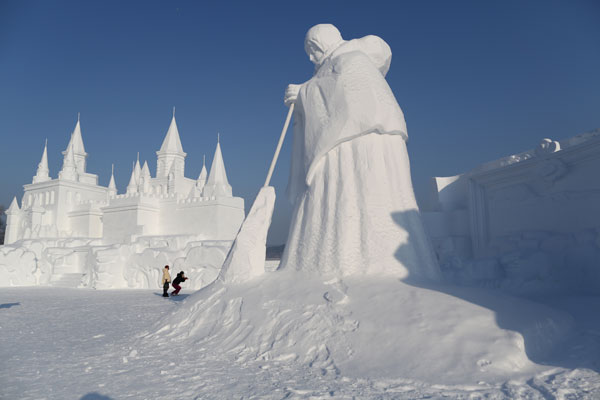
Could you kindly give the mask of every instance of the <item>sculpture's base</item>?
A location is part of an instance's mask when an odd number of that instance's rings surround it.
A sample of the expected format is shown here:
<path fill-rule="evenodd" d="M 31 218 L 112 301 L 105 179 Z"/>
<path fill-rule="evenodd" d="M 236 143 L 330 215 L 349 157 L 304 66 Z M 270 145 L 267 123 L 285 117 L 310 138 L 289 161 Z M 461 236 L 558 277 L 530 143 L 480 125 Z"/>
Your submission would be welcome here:
<path fill-rule="evenodd" d="M 212 348 L 223 353 L 227 352 L 241 362 L 252 359 L 299 363 L 321 369 L 323 373 L 332 373 L 350 377 L 377 377 L 402 378 L 439 383 L 469 383 L 502 381 L 533 373 L 544 368 L 533 362 L 540 362 L 570 329 L 571 317 L 544 306 L 498 293 L 474 289 L 438 286 L 426 288 L 384 278 L 369 277 L 324 283 L 315 276 L 288 270 L 268 274 L 262 278 L 238 285 L 227 285 L 217 282 L 189 297 L 176 313 L 157 323 L 155 332 L 144 339 L 152 348 L 185 338 L 194 346 Z"/>

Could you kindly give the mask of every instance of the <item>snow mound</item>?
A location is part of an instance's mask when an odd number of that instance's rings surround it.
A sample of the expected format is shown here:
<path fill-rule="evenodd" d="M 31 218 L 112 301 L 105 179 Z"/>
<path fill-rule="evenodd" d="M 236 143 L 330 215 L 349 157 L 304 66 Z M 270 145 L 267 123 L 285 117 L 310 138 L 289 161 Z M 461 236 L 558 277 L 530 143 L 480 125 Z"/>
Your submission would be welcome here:
<path fill-rule="evenodd" d="M 153 331 L 142 336 L 141 341 L 150 347 L 176 342 L 199 348 L 209 348 L 228 354 L 240 362 L 255 360 L 282 363 L 300 363 L 318 369 L 324 374 L 333 374 L 354 378 L 401 378 L 448 384 L 500 381 L 538 372 L 543 368 L 532 361 L 541 362 L 570 330 L 573 320 L 566 314 L 535 303 L 484 290 L 444 286 L 418 287 L 395 280 L 379 278 L 356 278 L 323 282 L 313 276 L 297 271 L 278 271 L 240 285 L 226 285 L 218 281 L 189 297 L 176 312 L 158 323 Z"/>

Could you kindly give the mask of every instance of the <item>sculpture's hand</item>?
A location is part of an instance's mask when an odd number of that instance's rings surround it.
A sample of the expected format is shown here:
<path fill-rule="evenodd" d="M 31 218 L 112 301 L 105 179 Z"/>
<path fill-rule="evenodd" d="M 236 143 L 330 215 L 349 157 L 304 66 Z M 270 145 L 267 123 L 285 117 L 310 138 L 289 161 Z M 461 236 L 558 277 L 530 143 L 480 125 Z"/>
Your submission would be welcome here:
<path fill-rule="evenodd" d="M 284 100 L 285 105 L 288 106 L 295 102 L 298 96 L 301 85 L 297 84 L 292 84 L 288 85 L 285 91 Z"/>

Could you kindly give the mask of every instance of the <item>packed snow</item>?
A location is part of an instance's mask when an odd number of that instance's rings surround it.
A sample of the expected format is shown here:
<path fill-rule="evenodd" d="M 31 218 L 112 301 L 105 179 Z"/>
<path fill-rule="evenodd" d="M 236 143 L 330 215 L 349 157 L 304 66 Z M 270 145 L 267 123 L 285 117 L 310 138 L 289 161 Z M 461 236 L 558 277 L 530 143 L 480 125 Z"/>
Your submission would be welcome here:
<path fill-rule="evenodd" d="M 354 307 L 355 314 L 344 315 L 353 302 L 339 304 L 337 284 L 299 284 L 287 305 L 267 299 L 277 290 L 273 285 L 278 280 L 272 272 L 266 283 L 254 285 L 254 298 L 245 301 L 265 306 L 265 315 L 259 319 L 275 329 L 271 333 L 266 326 L 249 329 L 250 323 L 235 319 L 235 309 L 227 307 L 230 318 L 216 324 L 207 340 L 201 340 L 184 327 L 167 326 L 179 313 L 185 313 L 194 302 L 185 286 L 180 297 L 162 298 L 160 290 L 112 290 L 39 288 L 0 288 L 0 398 L 33 399 L 206 398 L 332 398 L 413 399 L 417 398 L 560 399 L 592 399 L 600 397 L 600 321 L 595 314 L 600 304 L 599 297 L 558 297 L 538 299 L 543 305 L 502 295 L 495 304 L 489 301 L 494 295 L 483 291 L 447 287 L 454 295 L 391 282 L 399 297 L 363 292 L 365 285 L 349 290 L 350 296 L 366 300 L 368 305 Z M 541 311 L 545 317 L 571 321 L 570 330 L 550 349 L 536 349 L 536 323 L 540 322 L 538 334 L 551 327 L 541 316 L 528 322 L 515 311 L 525 308 L 525 315 Z M 341 352 L 360 343 L 366 347 L 358 350 L 364 364 L 353 369 L 341 362 L 329 362 L 320 340 L 335 330 L 339 341 L 335 348 Z M 369 320 L 383 325 L 356 327 L 355 321 L 363 318 L 366 312 L 388 308 L 381 305 L 390 301 L 398 301 L 406 306 L 390 325 L 381 323 L 386 312 L 377 312 Z M 393 353 L 406 344 L 402 359 L 393 359 L 392 353 L 381 355 L 384 345 L 378 343 L 386 329 L 398 331 L 390 345 Z M 467 313 L 474 315 L 445 332 L 432 325 L 428 317 L 440 317 L 446 323 Z M 300 305 L 298 297 L 306 298 L 308 288 L 315 291 L 303 307 L 304 319 L 295 323 L 285 315 Z M 292 340 L 297 340 L 294 350 L 277 355 L 268 347 L 257 347 L 261 343 L 283 348 Z M 298 352 L 310 344 L 316 346 L 312 354 L 316 367 L 300 362 L 310 355 Z M 362 372 L 376 356 L 384 360 L 381 370 Z M 536 363 L 527 360 L 519 349 L 522 344 L 526 353 L 534 349 Z M 247 348 L 236 343 L 246 332 L 251 339 Z M 237 299 L 240 290 L 227 290 L 226 301 Z M 463 333 L 473 342 L 473 347 L 467 342 L 456 348 Z M 441 308 L 419 308 L 429 301 L 435 301 Z M 330 323 L 319 331 L 313 330 L 319 321 Z M 303 338 L 293 330 L 297 328 L 313 336 Z M 527 327 L 534 328 L 527 340 L 523 333 Z M 161 333 L 148 336 L 158 326 L 164 328 Z M 438 362 L 451 368 L 446 373 Z M 402 369 L 407 375 L 393 375 Z M 462 303 L 464 308 L 450 311 Z M 501 371 L 510 363 L 509 371 Z M 228 340 L 219 346 L 219 339 Z"/>
<path fill-rule="evenodd" d="M 526 229 L 519 230 L 520 252 L 466 263 L 446 253 L 440 269 L 420 217 L 412 189 L 403 115 L 384 79 L 392 56 L 386 43 L 374 36 L 345 42 L 335 27 L 325 24 L 310 29 L 304 47 L 317 68 L 313 77 L 303 85 L 289 85 L 285 102 L 297 101 L 290 191 L 294 206 L 290 237 L 279 269 L 274 261 L 265 262 L 265 238 L 276 195 L 271 187 L 262 189 L 236 241 L 210 241 L 195 235 L 133 237 L 129 243 L 108 243 L 98 239 L 22 240 L 0 248 L 0 286 L 0 294 L 0 397 L 32 399 L 205 398 L 350 398 L 397 399 L 434 398 L 545 399 L 600 398 L 600 319 L 596 316 L 600 301 L 595 280 L 599 275 L 593 264 L 599 254 L 596 230 L 567 242 L 547 236 L 525 241 Z M 159 287 L 160 271 L 166 263 L 190 276 L 180 296 L 163 298 Z M 560 279 L 582 269 L 590 279 L 587 298 L 579 288 L 584 279 Z M 563 252 L 557 265 L 539 255 L 542 247 Z M 34 287 L 47 285 L 64 286 L 68 283 L 81 289 Z M 519 298 L 505 292 L 518 287 Z"/>

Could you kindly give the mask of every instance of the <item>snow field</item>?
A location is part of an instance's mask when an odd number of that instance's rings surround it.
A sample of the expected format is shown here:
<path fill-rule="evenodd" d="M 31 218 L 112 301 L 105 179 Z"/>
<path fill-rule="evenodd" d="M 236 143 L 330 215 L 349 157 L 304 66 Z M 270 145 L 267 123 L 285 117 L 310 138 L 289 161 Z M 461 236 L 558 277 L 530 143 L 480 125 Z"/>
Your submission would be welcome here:
<path fill-rule="evenodd" d="M 600 321 L 594 316 L 600 302 L 598 297 L 576 298 L 553 298 L 551 305 L 568 311 L 576 320 L 573 331 L 545 367 L 535 365 L 531 374 L 498 382 L 466 380 L 460 384 L 443 384 L 439 381 L 426 382 L 402 376 L 387 378 L 379 376 L 356 378 L 332 371 L 323 374 L 321 370 L 290 359 L 278 358 L 272 350 L 264 360 L 253 357 L 235 357 L 244 352 L 239 349 L 227 352 L 221 346 L 207 347 L 195 336 L 185 336 L 183 327 L 166 329 L 163 333 L 144 338 L 140 333 L 153 331 L 172 311 L 179 315 L 192 304 L 194 295 L 186 297 L 186 288 L 180 298 L 162 299 L 158 290 L 113 290 L 101 291 L 33 287 L 35 288 L 0 288 L 0 398 L 23 399 L 128 399 L 160 398 L 203 399 L 302 399 L 306 398 L 323 399 L 409 399 L 432 398 L 471 399 L 600 399 L 600 361 Z M 330 287 L 328 297 L 336 302 L 338 292 Z M 263 288 L 257 298 L 274 293 Z M 292 295 L 301 296 L 306 289 L 298 288 Z M 319 335 L 305 339 L 318 343 Z M 281 303 L 280 315 L 288 314 Z M 277 335 L 267 336 L 277 343 Z M 174 330 L 182 334 L 166 335 Z M 309 303 L 317 303 L 316 295 Z M 239 291 L 228 297 L 239 296 Z M 349 342 L 338 347 L 343 349 Z"/>

